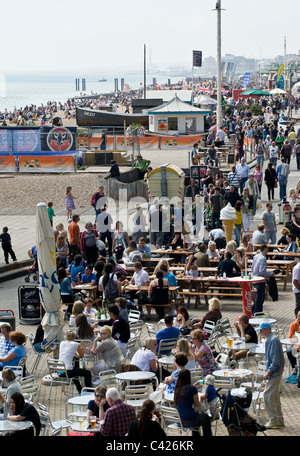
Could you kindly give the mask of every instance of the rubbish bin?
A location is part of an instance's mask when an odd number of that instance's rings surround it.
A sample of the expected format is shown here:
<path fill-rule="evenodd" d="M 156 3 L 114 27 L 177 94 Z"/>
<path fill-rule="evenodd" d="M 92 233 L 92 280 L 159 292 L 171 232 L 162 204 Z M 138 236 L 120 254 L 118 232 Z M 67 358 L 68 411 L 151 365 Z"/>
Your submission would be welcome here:
<path fill-rule="evenodd" d="M 42 319 L 42 306 L 40 300 L 39 287 L 35 285 L 23 285 L 18 288 L 19 314 L 19 320 L 20 324 L 35 325 L 40 323 Z"/>
<path fill-rule="evenodd" d="M 283 224 L 289 222 L 291 217 L 292 209 L 290 203 L 285 199 L 287 198 L 283 198 L 283 200 L 279 203 L 278 204 L 279 224 Z"/>

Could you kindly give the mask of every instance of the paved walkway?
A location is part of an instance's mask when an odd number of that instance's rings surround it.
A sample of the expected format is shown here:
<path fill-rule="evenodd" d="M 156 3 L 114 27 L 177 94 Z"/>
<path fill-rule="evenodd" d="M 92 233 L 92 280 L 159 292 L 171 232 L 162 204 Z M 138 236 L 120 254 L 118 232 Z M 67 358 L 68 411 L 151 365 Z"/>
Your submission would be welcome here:
<path fill-rule="evenodd" d="M 0 217 L 0 224 L 9 226 L 13 241 L 13 245 L 19 260 L 28 258 L 27 251 L 35 242 L 35 216 L 29 216 L 25 215 Z M 293 436 L 300 435 L 298 402 L 300 397 L 300 391 L 295 384 L 288 384 L 283 381 L 281 399 L 285 421 L 285 428 L 278 430 L 268 430 L 266 435 L 275 436 Z M 272 317 L 276 318 L 278 325 L 287 335 L 289 326 L 294 319 L 294 297 L 289 282 L 286 291 L 283 291 L 283 284 L 279 283 L 279 300 L 273 303 L 269 297 L 264 304 L 264 310 L 270 313 Z M 54 387 L 49 401 L 47 400 L 48 386 L 41 384 L 43 377 L 47 374 L 46 355 L 43 355 L 36 373 L 37 380 L 40 384 L 37 400 L 43 403 L 49 408 L 52 420 L 64 419 L 65 405 L 65 396 L 60 387 Z M 23 278 L 17 278 L 0 283 L 1 297 L 1 309 L 11 309 L 15 312 L 17 328 L 25 333 L 35 333 L 36 326 L 24 325 L 19 325 L 18 296 L 18 288 L 25 283 Z M 242 310 L 242 304 L 240 299 L 222 299 L 222 315 L 229 318 L 232 323 Z M 293 159 L 291 166 L 292 171 L 289 178 L 288 189 L 296 186 L 299 178 L 295 166 L 295 159 Z M 93 211 L 90 207 L 82 211 L 80 225 L 82 229 L 86 221 L 93 220 Z M 191 303 L 190 313 L 192 317 L 201 317 L 206 310 L 204 305 L 196 310 Z M 30 371 L 33 365 L 35 356 L 28 345 L 28 370 Z M 255 229 L 260 220 L 262 209 L 260 209 L 251 224 L 251 230 Z M 218 428 L 218 435 L 228 436 L 225 426 L 221 423 Z M 268 419 L 265 410 L 261 410 L 261 420 L 264 424 Z M 266 201 L 266 190 L 263 186 L 262 202 L 265 207 Z M 288 374 L 288 362 L 286 358 L 285 370 L 283 380 Z M 278 212 L 277 203 L 280 199 L 276 198 L 273 211 Z M 55 221 L 65 223 L 65 215 Z M 144 329 L 142 339 L 146 337 L 148 332 Z M 253 361 L 251 359 L 251 367 L 255 368 Z M 1 257 L 0 266 L 4 264 Z M 275 194 L 278 196 L 278 189 Z M 152 150 L 152 154 L 157 153 Z"/>

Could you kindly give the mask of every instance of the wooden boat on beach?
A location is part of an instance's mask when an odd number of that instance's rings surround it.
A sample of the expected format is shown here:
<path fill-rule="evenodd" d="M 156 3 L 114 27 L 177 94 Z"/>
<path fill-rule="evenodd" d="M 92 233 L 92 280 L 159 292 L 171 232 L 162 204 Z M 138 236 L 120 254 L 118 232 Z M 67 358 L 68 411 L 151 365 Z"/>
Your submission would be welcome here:
<path fill-rule="evenodd" d="M 76 108 L 76 119 L 77 125 L 81 127 L 98 126 L 118 126 L 124 127 L 124 121 L 127 127 L 132 124 L 139 124 L 147 128 L 149 124 L 149 119 L 148 115 L 142 114 L 122 113 L 114 112 L 110 112 L 103 110 L 96 110 L 84 108 Z"/>

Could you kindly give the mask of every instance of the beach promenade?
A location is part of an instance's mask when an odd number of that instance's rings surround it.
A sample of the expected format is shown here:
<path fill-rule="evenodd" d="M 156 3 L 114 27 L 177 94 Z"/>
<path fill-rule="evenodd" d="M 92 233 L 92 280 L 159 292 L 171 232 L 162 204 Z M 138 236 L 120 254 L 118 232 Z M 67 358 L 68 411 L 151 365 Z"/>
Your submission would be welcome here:
<path fill-rule="evenodd" d="M 13 247 L 19 261 L 28 259 L 27 250 L 35 244 L 35 209 L 33 205 L 31 211 L 11 208 L 11 215 L 5 210 L 5 200 L 0 207 L 0 227 L 8 225 L 13 241 Z M 285 379 L 289 373 L 289 364 L 285 354 L 285 368 L 282 385 L 281 400 L 285 422 L 285 428 L 265 431 L 268 436 L 300 436 L 300 414 L 298 406 L 300 395 L 300 391 L 295 384 L 285 383 Z M 290 281 L 288 281 L 286 290 L 283 290 L 283 282 L 278 283 L 279 301 L 273 302 L 269 295 L 264 304 L 264 310 L 277 320 L 278 327 L 282 329 L 286 338 L 290 324 L 294 321 L 294 313 L 295 301 Z M 48 373 L 46 360 L 48 355 L 43 355 L 35 375 L 39 387 L 37 401 L 43 403 L 49 409 L 52 420 L 65 419 L 65 396 L 60 387 L 54 387 L 49 402 L 48 397 L 49 386 L 42 383 L 43 379 Z M 27 334 L 35 332 L 36 326 L 19 324 L 18 293 L 18 288 L 25 284 L 24 277 L 16 277 L 10 280 L 6 276 L 6 280 L 0 283 L 1 297 L 1 308 L 14 310 L 17 329 Z M 242 303 L 240 299 L 222 299 L 222 311 L 223 317 L 228 317 L 232 324 L 237 316 L 242 313 Z M 80 209 L 80 228 L 83 229 L 85 223 L 94 220 L 94 209 L 89 205 Z M 289 177 L 287 188 L 295 188 L 299 179 L 299 174 L 296 170 L 295 159 L 291 160 L 291 173 Z M 254 230 L 261 219 L 261 215 L 267 199 L 265 186 L 263 186 L 262 200 L 263 208 L 258 210 L 256 215 L 251 222 L 251 230 Z M 154 163 L 161 163 L 160 151 L 146 151 L 142 154 Z M 202 305 L 195 310 L 192 303 L 189 313 L 193 317 L 198 318 L 202 316 L 206 310 L 206 306 Z M 27 341 L 28 359 L 27 357 L 27 366 L 29 373 L 33 365 L 36 357 Z M 176 152 L 179 166 L 187 167 L 187 151 Z M 63 207 L 58 207 L 55 223 L 63 222 L 66 227 L 66 215 Z M 227 428 L 220 422 L 217 435 L 222 436 L 228 435 Z M 278 215 L 278 207 L 279 197 L 277 188 L 273 205 L 273 211 Z M 164 162 L 174 162 L 174 152 L 164 155 Z M 260 413 L 261 423 L 268 421 L 268 416 L 263 408 Z M 0 268 L 5 265 L 1 251 Z M 145 327 L 142 334 L 142 340 L 148 335 Z M 279 237 L 282 225 L 278 225 L 277 237 Z M 255 371 L 255 362 L 251 359 L 250 365 Z M 89 168 L 85 173 L 86 179 L 89 180 Z M 45 190 L 45 203 L 48 194 Z M 34 185 L 34 176 L 30 176 Z M 206 239 L 209 233 L 204 232 Z M 68 176 L 65 176 L 67 186 Z"/>

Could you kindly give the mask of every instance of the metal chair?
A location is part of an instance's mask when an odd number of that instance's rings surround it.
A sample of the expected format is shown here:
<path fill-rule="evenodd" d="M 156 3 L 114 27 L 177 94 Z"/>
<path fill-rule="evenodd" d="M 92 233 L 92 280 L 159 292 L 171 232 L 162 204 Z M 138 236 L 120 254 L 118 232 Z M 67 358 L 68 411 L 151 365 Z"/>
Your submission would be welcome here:
<path fill-rule="evenodd" d="M 172 350 L 176 348 L 178 340 L 177 338 L 173 338 L 171 339 L 162 339 L 159 344 L 158 353 L 157 351 L 157 356 L 160 356 L 165 355 L 171 353 Z M 166 352 L 167 353 L 162 353 L 162 352 Z"/>
<path fill-rule="evenodd" d="M 102 385 L 108 388 L 113 387 L 119 388 L 119 384 L 117 378 L 116 380 L 115 376 L 117 372 L 114 370 L 107 370 L 99 373 L 100 385 Z"/>
<path fill-rule="evenodd" d="M 233 335 L 233 331 L 229 320 L 228 318 L 223 318 L 219 320 L 218 320 L 215 326 L 215 331 L 218 331 L 219 333 L 219 337 L 221 336 L 225 336 L 229 335 L 231 336 Z"/>
<path fill-rule="evenodd" d="M 59 429 L 60 429 L 61 432 L 63 428 L 64 429 L 68 430 L 71 426 L 73 423 L 72 421 L 67 419 L 65 420 L 52 421 L 49 413 L 47 409 L 43 404 L 39 403 L 37 404 L 39 408 L 37 410 L 40 416 L 40 420 L 44 422 L 44 428 L 43 435 L 47 435 L 50 427 L 55 431 Z"/>
<path fill-rule="evenodd" d="M 207 332 L 211 337 L 213 333 L 215 328 L 215 323 L 213 321 L 207 320 L 206 320 L 203 326 L 203 331 Z"/>
<path fill-rule="evenodd" d="M 139 321 L 132 323 L 130 323 L 130 336 L 131 338 L 136 337 L 138 338 L 139 346 L 141 346 L 142 345 L 141 338 L 143 327 L 143 321 Z"/>
<path fill-rule="evenodd" d="M 145 323 L 148 333 L 149 337 L 155 337 L 157 332 L 157 329 L 156 329 L 154 324 L 150 323 L 145 322 L 147 323 Z"/>
<path fill-rule="evenodd" d="M 139 321 L 140 320 L 140 316 L 141 312 L 136 310 L 130 310 L 128 316 L 128 320 L 130 324 L 133 323 L 135 323 Z"/>
<path fill-rule="evenodd" d="M 136 412 L 141 410 L 144 401 L 149 398 L 149 394 L 148 385 L 131 385 L 125 387 L 125 393 L 124 400 L 127 404 L 131 405 L 135 408 Z"/>
<path fill-rule="evenodd" d="M 136 345 L 140 339 L 136 334 L 135 336 L 131 337 L 127 343 L 127 346 L 124 353 L 124 363 L 130 360 L 135 352 L 135 349 Z"/>
<path fill-rule="evenodd" d="M 197 382 L 203 380 L 203 369 L 199 367 L 200 368 L 194 368 L 190 369 L 191 379 L 191 384 L 193 385 Z M 197 389 L 202 390 L 202 385 L 198 385 L 197 388 Z"/>
<path fill-rule="evenodd" d="M 160 409 L 161 415 L 162 425 L 167 435 L 189 435 L 190 432 L 195 431 L 200 432 L 200 427 L 184 427 L 181 420 L 179 413 L 177 409 L 173 407 L 167 407 L 162 405 Z"/>
<path fill-rule="evenodd" d="M 48 399 L 49 401 L 52 389 L 52 388 L 54 384 L 59 384 L 64 386 L 68 384 L 67 401 L 69 400 L 72 385 L 75 379 L 79 380 L 79 377 L 75 377 L 69 378 L 65 364 L 65 363 L 59 360 L 50 358 L 52 359 L 47 359 L 47 362 L 50 374 L 51 381 L 49 390 Z"/>
<path fill-rule="evenodd" d="M 34 404 L 37 393 L 39 386 L 38 384 L 32 384 L 34 385 L 30 385 L 22 386 L 22 393 L 26 402 L 31 403 L 29 404 Z"/>

